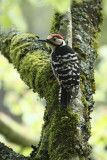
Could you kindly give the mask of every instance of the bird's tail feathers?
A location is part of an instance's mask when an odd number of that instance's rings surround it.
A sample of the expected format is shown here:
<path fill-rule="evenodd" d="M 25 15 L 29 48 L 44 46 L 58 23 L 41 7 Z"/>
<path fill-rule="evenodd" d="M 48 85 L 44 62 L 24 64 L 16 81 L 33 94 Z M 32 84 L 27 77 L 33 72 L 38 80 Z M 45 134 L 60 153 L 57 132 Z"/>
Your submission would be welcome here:
<path fill-rule="evenodd" d="M 70 93 L 67 92 L 64 87 L 60 87 L 59 94 L 59 102 L 60 102 L 62 107 L 67 109 L 69 106 L 71 97 Z"/>
<path fill-rule="evenodd" d="M 71 91 L 66 91 L 66 89 L 62 86 L 60 87 L 59 94 L 59 102 L 60 102 L 62 107 L 67 109 L 69 107 L 70 101 L 72 98 L 76 98 L 77 94 L 78 96 L 79 85 L 75 85 L 77 86 L 74 86 L 74 89 L 73 87 Z"/>

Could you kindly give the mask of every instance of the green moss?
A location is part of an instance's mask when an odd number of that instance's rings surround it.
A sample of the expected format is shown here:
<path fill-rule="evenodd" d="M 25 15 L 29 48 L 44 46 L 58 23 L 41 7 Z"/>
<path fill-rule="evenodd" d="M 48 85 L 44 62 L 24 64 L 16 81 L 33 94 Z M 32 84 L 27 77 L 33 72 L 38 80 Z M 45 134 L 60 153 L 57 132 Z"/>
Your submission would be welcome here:
<path fill-rule="evenodd" d="M 98 20 L 99 21 L 99 24 L 102 24 L 104 19 L 104 15 L 103 12 L 101 8 L 97 10 Z M 101 5 L 101 4 L 100 4 Z M 101 6 L 100 7 L 101 7 Z"/>
<path fill-rule="evenodd" d="M 80 80 L 81 90 L 85 97 L 86 93 L 86 92 L 84 84 L 81 80 L 80 78 Z"/>
<path fill-rule="evenodd" d="M 64 110 L 60 110 L 56 112 L 52 122 L 50 130 L 49 145 L 49 152 L 51 159 L 52 160 L 54 160 L 56 156 L 56 159 L 61 160 L 67 159 L 71 157 L 76 153 L 74 146 L 76 143 L 76 137 L 78 134 L 78 132 L 77 127 L 79 122 L 78 121 L 78 115 L 76 113 L 74 114 L 67 111 L 65 112 Z"/>
<path fill-rule="evenodd" d="M 2 54 L 7 58 L 9 62 L 11 62 L 10 55 L 10 47 L 12 38 L 16 35 L 18 34 L 16 33 L 20 32 L 16 29 L 14 29 L 11 31 L 10 29 L 9 33 L 5 34 L 5 35 L 2 40 L 1 43 L 1 54 Z"/>
<path fill-rule="evenodd" d="M 96 90 L 96 86 L 95 82 L 91 82 L 91 87 L 94 94 Z"/>
<path fill-rule="evenodd" d="M 86 79 L 86 76 L 85 75 L 81 75 L 80 78 L 83 83 Z"/>
<path fill-rule="evenodd" d="M 85 97 L 82 96 L 81 98 L 82 102 L 86 108 L 88 105 Z"/>
<path fill-rule="evenodd" d="M 85 59 L 86 59 L 87 55 L 87 53 L 83 51 L 84 50 L 80 47 L 83 47 L 79 45 L 75 45 L 74 47 L 73 45 L 74 50 L 78 53 L 79 57 L 80 60 Z"/>
<path fill-rule="evenodd" d="M 42 50 L 43 46 L 39 43 L 38 44 L 37 38 L 36 36 L 32 34 L 27 33 L 25 34 L 21 34 L 16 36 L 12 42 L 10 49 L 10 57 L 15 67 L 18 71 L 20 74 L 20 76 L 23 80 L 29 87 L 33 89 L 34 92 L 38 92 L 41 98 L 46 97 L 44 98 L 49 99 L 47 98 L 50 94 L 50 90 L 48 88 L 54 84 L 53 78 L 54 76 L 50 79 L 49 77 L 51 77 L 52 73 L 52 71 L 49 59 L 50 55 Z"/>
<path fill-rule="evenodd" d="M 38 150 L 37 154 L 36 154 L 34 159 L 37 160 L 49 160 L 48 150 L 48 146 L 49 132 L 50 125 L 49 124 L 44 128 L 43 126 L 42 134 L 40 135 L 42 135 Z"/>
<path fill-rule="evenodd" d="M 96 88 L 95 89 L 94 72 L 94 63 L 97 57 L 98 51 L 98 47 L 96 39 L 98 37 L 100 29 L 99 24 L 102 23 L 103 18 L 102 17 L 101 4 L 99 3 L 98 5 L 98 2 L 96 7 L 96 1 L 90 2 L 92 1 L 84 1 L 84 3 L 80 5 L 75 2 L 74 2 L 72 6 L 73 10 L 72 9 L 73 29 L 73 47 L 74 49 L 78 54 L 79 59 L 80 63 L 80 69 L 81 75 L 80 80 L 82 95 L 81 99 L 83 104 L 84 104 L 83 113 L 84 123 L 81 128 L 82 129 L 84 140 L 88 141 L 91 132 L 90 129 L 90 112 L 92 111 L 93 105 L 94 103 L 92 94 L 94 93 Z M 89 147 L 86 147 L 86 150 L 82 149 L 84 157 L 86 156 L 85 153 L 88 155 L 90 151 Z M 83 147 L 83 149 L 85 145 L 82 143 L 81 144 Z M 87 146 L 88 146 L 88 144 L 86 145 Z M 79 23 L 78 21 L 79 19 Z"/>
<path fill-rule="evenodd" d="M 95 37 L 93 37 L 91 36 L 92 43 L 91 47 L 94 48 L 96 55 L 95 53 L 95 58 L 99 57 L 98 56 L 98 41 L 95 39 L 98 38 L 99 34 L 97 31 L 95 34 Z"/>
<path fill-rule="evenodd" d="M 36 39 L 36 36 L 32 34 L 26 33 L 24 34 L 20 34 L 16 36 L 15 37 L 12 41 L 10 49 L 10 57 L 12 61 L 13 62 L 15 67 L 18 69 L 18 66 L 20 66 L 21 59 L 29 52 L 31 54 L 34 49 L 30 49 L 33 44 L 34 44 L 34 40 Z"/>
<path fill-rule="evenodd" d="M 50 31 L 50 34 L 54 33 L 58 33 L 61 25 L 61 22 L 63 15 L 59 14 L 60 13 L 55 12 L 53 18 Z"/>

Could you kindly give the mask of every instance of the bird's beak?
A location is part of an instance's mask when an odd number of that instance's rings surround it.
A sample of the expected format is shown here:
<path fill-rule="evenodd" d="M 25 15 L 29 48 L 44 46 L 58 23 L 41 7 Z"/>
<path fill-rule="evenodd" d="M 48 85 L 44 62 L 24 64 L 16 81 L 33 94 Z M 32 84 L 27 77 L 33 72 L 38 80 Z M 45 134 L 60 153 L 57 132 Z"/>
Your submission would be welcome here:
<path fill-rule="evenodd" d="M 38 39 L 38 41 L 44 42 L 50 44 L 54 46 L 58 46 L 51 41 L 50 40 L 52 39 L 43 39 L 45 40 L 41 39 Z"/>
<path fill-rule="evenodd" d="M 48 43 L 49 40 L 45 39 L 38 39 L 38 41 L 40 41 Z"/>

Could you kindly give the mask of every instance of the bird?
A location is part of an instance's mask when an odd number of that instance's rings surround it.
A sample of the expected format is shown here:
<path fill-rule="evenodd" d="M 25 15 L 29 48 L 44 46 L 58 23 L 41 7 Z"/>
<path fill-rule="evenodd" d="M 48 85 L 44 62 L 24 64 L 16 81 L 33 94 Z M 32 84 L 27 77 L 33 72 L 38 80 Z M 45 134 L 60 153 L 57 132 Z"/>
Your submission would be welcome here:
<path fill-rule="evenodd" d="M 54 76 L 55 76 L 58 83 L 60 87 L 59 94 L 59 101 L 62 107 L 68 109 L 70 102 L 73 97 L 75 98 L 78 94 L 80 82 L 80 75 L 79 62 L 77 54 L 72 48 L 65 43 L 64 37 L 59 34 L 51 34 L 45 39 L 38 39 L 38 41 L 44 42 L 48 44 L 51 50 L 51 64 Z"/>

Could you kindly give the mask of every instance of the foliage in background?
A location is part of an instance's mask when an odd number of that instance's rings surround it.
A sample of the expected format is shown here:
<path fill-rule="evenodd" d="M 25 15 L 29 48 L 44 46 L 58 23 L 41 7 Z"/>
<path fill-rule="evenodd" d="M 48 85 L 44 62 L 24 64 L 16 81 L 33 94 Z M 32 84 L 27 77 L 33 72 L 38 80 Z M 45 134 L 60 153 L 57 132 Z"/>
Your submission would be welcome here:
<path fill-rule="evenodd" d="M 94 96 L 95 102 L 95 109 L 93 113 L 92 114 L 92 122 L 91 120 L 92 126 L 92 135 L 89 141 L 93 148 L 93 156 L 95 160 L 106 160 L 107 158 L 107 42 L 106 45 L 102 45 L 99 49 L 99 56 L 95 73 L 96 85 L 96 92 Z M 103 31 L 104 33 L 101 34 L 103 35 L 105 33 L 103 29 Z"/>
<path fill-rule="evenodd" d="M 90 145 L 91 144 L 93 148 L 93 156 L 94 160 L 107 160 L 107 105 L 105 106 L 102 105 L 99 107 L 96 106 L 96 108 L 94 112 L 92 114 L 92 122 L 91 120 L 92 126 L 92 135 L 89 141 Z"/>
<path fill-rule="evenodd" d="M 103 5 L 104 13 L 107 17 L 107 0 L 103 0 Z"/>
<path fill-rule="evenodd" d="M 26 22 L 22 13 L 21 7 L 22 3 L 21 0 L 0 0 L 0 23 L 5 29 L 9 27 L 10 25 L 14 25 L 18 27 L 19 28 L 20 28 L 24 31 L 28 30 L 27 29 L 27 25 Z"/>
<path fill-rule="evenodd" d="M 105 102 L 107 105 L 107 73 L 106 75 L 107 71 L 107 45 L 104 45 L 100 47 L 99 50 L 99 55 L 100 63 L 98 60 L 96 71 L 95 73 L 96 83 L 97 90 L 95 96 L 94 94 L 95 101 L 100 102 Z"/>
<path fill-rule="evenodd" d="M 14 25 L 21 29 L 21 30 L 26 31 L 27 31 L 27 26 L 26 19 L 23 13 L 23 10 L 22 9 L 26 2 L 21 0 L 0 0 L 0 23 L 6 30 L 10 25 Z M 25 0 L 27 1 L 33 6 L 31 7 L 35 6 L 38 7 L 49 6 L 53 7 L 55 10 L 61 13 L 65 13 L 72 2 L 72 0 Z M 82 1 L 80 0 L 75 0 L 79 3 Z"/>
<path fill-rule="evenodd" d="M 72 0 L 27 0 L 32 4 L 40 7 L 41 6 L 47 5 L 51 6 L 56 10 L 61 13 L 67 12 L 66 11 L 68 7 L 69 7 L 72 2 Z"/>

